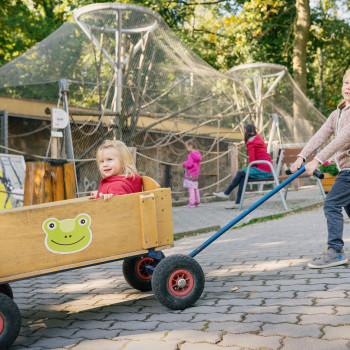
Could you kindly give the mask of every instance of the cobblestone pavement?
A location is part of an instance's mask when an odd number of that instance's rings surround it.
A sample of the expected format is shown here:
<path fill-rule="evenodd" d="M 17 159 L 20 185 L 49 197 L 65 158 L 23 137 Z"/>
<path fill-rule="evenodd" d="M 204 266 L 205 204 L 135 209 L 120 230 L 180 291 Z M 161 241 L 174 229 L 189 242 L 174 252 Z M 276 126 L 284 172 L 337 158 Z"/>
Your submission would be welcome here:
<path fill-rule="evenodd" d="M 224 349 L 237 350 L 266 349 L 299 350 L 333 350 L 350 349 L 350 277 L 348 265 L 322 270 L 307 269 L 306 263 L 323 252 L 326 240 L 326 227 L 322 208 L 312 210 L 290 215 L 276 220 L 263 222 L 230 230 L 196 257 L 205 274 L 206 282 L 203 294 L 194 306 L 182 311 L 172 311 L 161 305 L 151 293 L 141 293 L 128 286 L 122 275 L 120 262 L 113 263 L 15 282 L 12 287 L 23 318 L 22 332 L 11 350 L 65 349 L 84 350 L 131 349 L 154 350 L 214 350 Z M 211 234 L 203 234 L 176 240 L 174 248 L 165 251 L 166 256 L 176 253 L 187 254 L 207 239 Z M 349 225 L 345 222 L 345 242 L 349 246 Z"/>

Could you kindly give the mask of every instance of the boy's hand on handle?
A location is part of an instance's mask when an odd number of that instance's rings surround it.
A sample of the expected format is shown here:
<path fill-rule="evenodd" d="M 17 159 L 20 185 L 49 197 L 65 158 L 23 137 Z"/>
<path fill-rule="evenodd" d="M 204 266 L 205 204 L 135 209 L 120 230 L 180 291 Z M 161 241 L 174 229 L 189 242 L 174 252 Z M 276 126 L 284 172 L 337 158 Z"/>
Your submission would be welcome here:
<path fill-rule="evenodd" d="M 314 171 L 319 167 L 320 163 L 315 159 L 311 160 L 313 161 L 308 162 L 305 166 L 305 171 L 307 174 L 308 175 L 313 175 Z"/>
<path fill-rule="evenodd" d="M 309 162 L 308 164 L 309 166 L 309 170 L 313 176 L 317 177 L 318 179 L 322 179 L 324 178 L 324 174 L 319 170 L 317 168 L 315 169 L 313 164 L 310 164 L 313 162 Z M 301 172 L 299 174 L 297 173 L 299 175 L 304 172 L 306 172 L 306 165 L 304 166 L 302 166 L 299 171 Z M 293 174 L 291 170 L 289 169 L 288 169 L 285 171 L 286 175 L 291 175 Z M 307 173 L 308 175 L 310 174 L 308 173 Z M 313 170 L 314 169 L 316 170 Z"/>
<path fill-rule="evenodd" d="M 90 194 L 89 199 L 96 199 L 97 197 L 97 192 L 99 191 L 95 190 L 97 191 L 92 191 Z"/>
<path fill-rule="evenodd" d="M 297 172 L 303 164 L 304 160 L 303 158 L 299 156 L 295 162 L 291 165 L 290 170 L 293 173 Z"/>
<path fill-rule="evenodd" d="M 113 194 L 106 194 L 100 193 L 99 197 L 105 200 L 103 201 L 107 201 L 110 200 L 113 196 Z"/>

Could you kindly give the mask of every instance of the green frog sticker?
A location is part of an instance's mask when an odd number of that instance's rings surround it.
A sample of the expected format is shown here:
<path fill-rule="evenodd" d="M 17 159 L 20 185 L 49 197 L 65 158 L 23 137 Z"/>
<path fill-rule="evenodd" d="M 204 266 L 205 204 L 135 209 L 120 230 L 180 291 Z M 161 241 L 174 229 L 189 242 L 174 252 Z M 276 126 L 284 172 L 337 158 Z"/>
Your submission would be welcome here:
<path fill-rule="evenodd" d="M 45 242 L 46 248 L 53 253 L 64 254 L 76 253 L 88 247 L 92 240 L 92 233 L 90 229 L 91 218 L 86 212 L 78 215 L 75 219 L 65 219 L 60 221 L 55 218 L 49 218 L 44 221 L 42 225 L 42 228 L 46 235 Z"/>

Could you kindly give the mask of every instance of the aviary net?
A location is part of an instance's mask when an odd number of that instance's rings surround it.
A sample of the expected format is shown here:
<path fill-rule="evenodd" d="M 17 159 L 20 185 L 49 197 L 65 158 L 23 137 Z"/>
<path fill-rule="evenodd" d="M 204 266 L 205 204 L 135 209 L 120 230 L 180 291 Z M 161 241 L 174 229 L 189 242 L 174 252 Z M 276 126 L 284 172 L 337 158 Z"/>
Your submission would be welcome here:
<path fill-rule="evenodd" d="M 241 87 L 244 92 L 244 100 L 241 104 L 245 112 L 253 114 L 254 123 L 262 133 L 263 129 L 268 132 L 267 136 L 271 134 L 270 125 L 275 123 L 279 133 L 279 143 L 306 143 L 310 138 L 324 122 L 326 118 L 315 107 L 301 91 L 285 67 L 277 64 L 255 63 L 237 66 L 228 71 L 226 74 L 240 82 Z M 269 141 L 276 142 L 276 139 Z"/>
<path fill-rule="evenodd" d="M 42 114 L 45 107 L 61 107 L 69 113 L 70 123 L 59 143 L 60 158 L 75 159 L 80 194 L 95 189 L 100 178 L 94 159 L 97 148 L 104 139 L 116 138 L 124 141 L 136 151 L 137 166 L 140 172 L 154 177 L 164 186 L 171 186 L 176 197 L 185 193 L 182 187 L 183 170 L 182 164 L 187 155 L 184 141 L 194 137 L 203 156 L 203 164 L 200 181 L 202 192 L 211 192 L 224 186 L 231 175 L 230 163 L 232 143 L 241 148 L 243 124 L 255 123 L 266 138 L 276 143 L 301 142 L 307 139 L 322 122 L 324 118 L 297 89 L 285 68 L 266 65 L 234 68 L 226 74 L 222 74 L 207 64 L 180 41 L 158 14 L 140 6 L 126 4 L 109 3 L 90 5 L 74 11 L 73 17 L 44 40 L 11 62 L 0 68 L 0 96 L 18 100 L 19 104 L 29 100 L 42 108 Z M 42 115 L 24 121 L 23 116 L 13 113 L 9 120 L 9 148 L 38 158 L 51 156 L 50 117 Z M 302 108 L 303 112 L 296 115 L 296 106 Z M 34 116 L 28 110 L 27 117 Z M 242 155 L 240 163 L 245 162 Z"/>

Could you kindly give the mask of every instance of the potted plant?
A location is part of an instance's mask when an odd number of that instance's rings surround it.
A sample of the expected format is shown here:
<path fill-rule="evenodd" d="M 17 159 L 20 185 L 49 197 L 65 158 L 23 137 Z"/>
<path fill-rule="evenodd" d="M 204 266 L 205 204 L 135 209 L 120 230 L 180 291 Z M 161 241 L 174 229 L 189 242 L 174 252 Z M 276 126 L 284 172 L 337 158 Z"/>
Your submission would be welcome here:
<path fill-rule="evenodd" d="M 325 192 L 329 192 L 339 172 L 338 168 L 335 162 L 333 161 L 326 161 L 325 163 L 319 166 L 319 170 L 323 173 L 324 173 L 324 179 L 321 180 L 323 188 Z"/>

